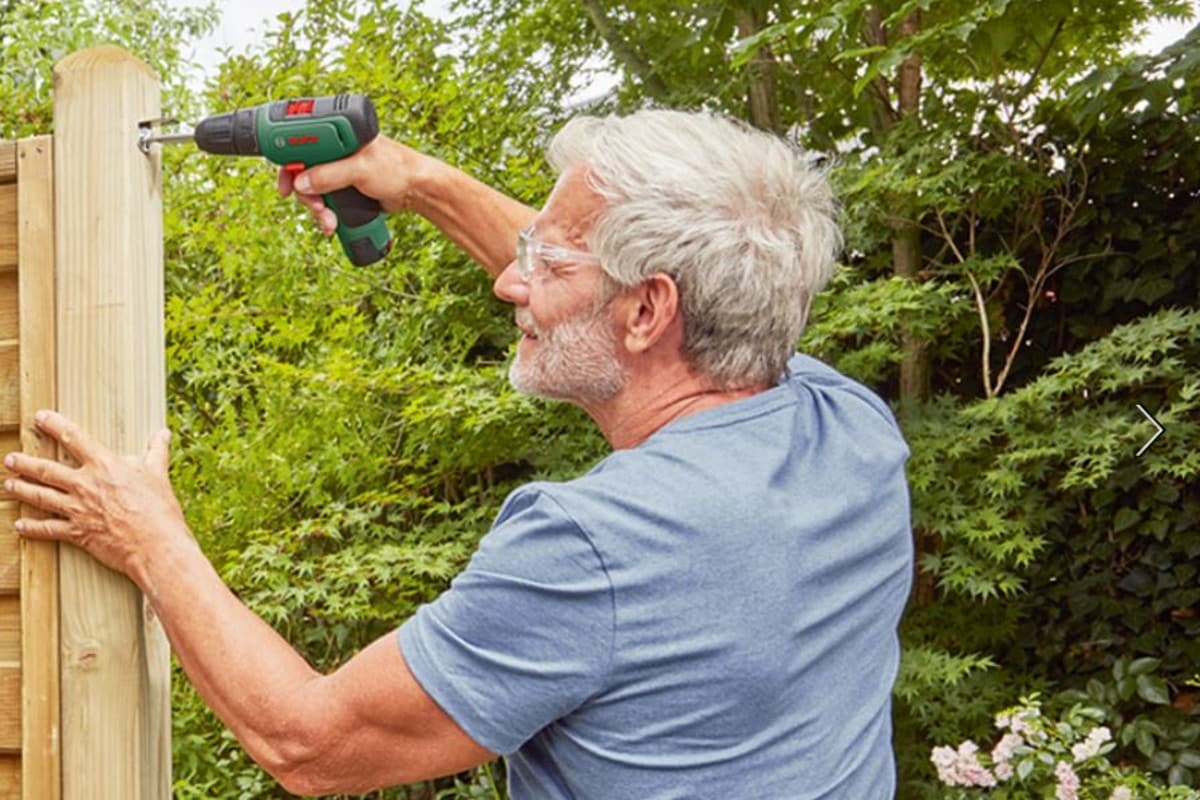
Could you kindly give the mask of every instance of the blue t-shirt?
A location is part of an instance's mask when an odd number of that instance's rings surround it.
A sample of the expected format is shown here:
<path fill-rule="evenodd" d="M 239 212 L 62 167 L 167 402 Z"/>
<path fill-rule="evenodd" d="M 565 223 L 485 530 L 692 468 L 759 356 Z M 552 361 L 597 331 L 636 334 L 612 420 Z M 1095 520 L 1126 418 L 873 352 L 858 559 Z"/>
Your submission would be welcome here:
<path fill-rule="evenodd" d="M 786 381 L 763 393 L 673 421 L 635 448 L 612 453 L 588 474 L 567 483 L 532 483 L 513 492 L 467 567 L 436 602 L 423 606 L 399 631 L 400 646 L 410 668 L 427 693 L 480 745 L 508 757 L 510 795 L 516 800 L 647 800 L 725 798 L 882 800 L 894 796 L 890 693 L 898 667 L 897 625 L 910 588 L 912 554 L 904 463 L 909 452 L 887 407 L 875 394 L 812 358 L 795 356 Z"/>

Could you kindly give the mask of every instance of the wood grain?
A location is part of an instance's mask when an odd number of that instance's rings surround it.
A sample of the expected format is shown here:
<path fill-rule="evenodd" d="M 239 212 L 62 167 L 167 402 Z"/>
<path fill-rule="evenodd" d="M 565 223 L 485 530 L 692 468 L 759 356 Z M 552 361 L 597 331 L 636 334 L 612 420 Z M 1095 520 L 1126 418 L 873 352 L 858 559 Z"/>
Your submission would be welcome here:
<path fill-rule="evenodd" d="M 21 771 L 21 761 L 19 755 L 13 754 L 0 754 L 0 800 L 22 800 Z"/>
<path fill-rule="evenodd" d="M 20 659 L 20 634 L 21 626 L 19 598 L 14 595 L 0 596 L 0 662 L 18 663 Z"/>
<path fill-rule="evenodd" d="M 0 273 L 9 272 L 15 270 L 17 262 L 17 243 L 16 226 L 17 212 L 16 208 L 17 188 L 15 184 L 0 184 Z"/>
<path fill-rule="evenodd" d="M 0 708 L 11 709 L 14 713 L 0 714 L 0 753 L 21 754 L 21 720 L 20 716 L 21 702 L 21 669 L 17 662 L 0 661 Z"/>
<path fill-rule="evenodd" d="M 15 163 L 16 155 L 16 142 L 10 140 L 6 141 L 0 141 L 0 184 L 6 183 L 15 182 L 16 178 L 16 167 Z"/>
<path fill-rule="evenodd" d="M 20 141 L 18 148 L 18 291 L 19 299 L 20 447 L 25 453 L 53 459 L 57 452 L 49 440 L 36 434 L 31 420 L 36 410 L 55 407 L 56 358 L 55 353 L 55 276 L 53 137 L 43 136 Z M 22 603 L 22 776 L 24 797 L 61 800 L 60 648 L 58 547 L 57 543 L 24 540 L 20 542 L 20 587 Z M 23 517 L 38 517 L 41 513 L 25 507 Z"/>
<path fill-rule="evenodd" d="M 17 505 L 10 501 L 0 501 L 0 595 L 16 594 L 20 585 L 20 563 L 18 538 L 13 529 L 13 523 L 17 517 L 18 511 Z M 0 716 L 5 712 L 0 705 Z"/>
<path fill-rule="evenodd" d="M 0 272 L 0 340 L 15 339 L 18 334 L 18 297 L 17 276 L 15 272 Z"/>
<path fill-rule="evenodd" d="M 149 436 L 165 424 L 161 183 L 159 155 L 145 156 L 136 145 L 138 121 L 160 117 L 158 79 L 145 64 L 119 48 L 104 46 L 76 52 L 55 66 L 54 201 L 55 205 L 57 406 L 103 444 L 121 454 L 140 455 Z M 169 650 L 157 619 L 143 611 L 143 597 L 130 582 L 74 548 L 64 547 L 59 552 L 63 775 L 62 797 L 68 800 L 154 800 L 170 797 Z"/>
<path fill-rule="evenodd" d="M 0 429 L 16 429 L 20 423 L 19 386 L 19 351 L 17 339 L 0 339 Z"/>

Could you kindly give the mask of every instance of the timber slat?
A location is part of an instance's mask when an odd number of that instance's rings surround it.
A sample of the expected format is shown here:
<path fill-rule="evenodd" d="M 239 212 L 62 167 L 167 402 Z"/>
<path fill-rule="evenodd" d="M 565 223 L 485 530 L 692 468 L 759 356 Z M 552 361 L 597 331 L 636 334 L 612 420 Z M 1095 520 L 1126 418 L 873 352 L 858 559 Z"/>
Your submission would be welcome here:
<path fill-rule="evenodd" d="M 11 713 L 0 714 L 0 753 L 20 753 L 21 749 L 21 671 L 18 663 L 0 661 L 0 708 L 11 709 Z"/>
<path fill-rule="evenodd" d="M 21 781 L 21 758 L 15 754 L 0 755 L 0 800 L 22 800 Z"/>
<path fill-rule="evenodd" d="M 19 352 L 16 339 L 0 340 L 0 429 L 17 429 L 20 423 L 20 403 Z"/>
<path fill-rule="evenodd" d="M 15 270 L 17 263 L 17 184 L 0 185 L 0 272 L 9 272 Z"/>
<path fill-rule="evenodd" d="M 16 452 L 22 449 L 19 429 L 7 430 L 0 429 L 0 461 L 6 455 L 11 452 Z M 6 478 L 12 475 L 0 462 L 0 479 Z"/>
<path fill-rule="evenodd" d="M 17 504 L 10 502 L 0 502 L 0 595 L 17 593 L 20 585 L 20 572 L 19 541 L 12 527 L 18 513 Z"/>
<path fill-rule="evenodd" d="M 15 182 L 17 178 L 16 167 L 16 162 L 17 142 L 13 141 L 0 141 L 0 183 L 6 183 Z"/>
<path fill-rule="evenodd" d="M 20 448 L 26 453 L 54 459 L 56 455 L 50 439 L 34 434 L 31 417 L 37 409 L 56 407 L 55 268 L 53 138 L 48 135 L 21 140 L 18 146 L 19 181 L 18 192 L 19 306 L 21 310 L 19 324 L 22 426 Z M 63 736 L 60 720 L 60 646 L 58 556 L 58 543 L 23 539 L 20 543 L 20 592 L 22 619 L 21 662 L 23 670 L 21 779 L 23 799 L 60 800 L 62 796 L 62 766 Z M 36 517 L 40 513 L 24 507 L 23 517 Z"/>
<path fill-rule="evenodd" d="M 0 597 L 0 662 L 20 663 L 20 606 L 18 597 L 13 595 Z M 5 714 L 0 714 L 0 719 L 9 715 Z M 0 709 L 5 706 L 0 703 Z"/>
<path fill-rule="evenodd" d="M 18 311 L 18 295 L 17 274 L 14 272 L 0 273 L 0 340 L 14 339 L 18 337 L 19 316 Z"/>

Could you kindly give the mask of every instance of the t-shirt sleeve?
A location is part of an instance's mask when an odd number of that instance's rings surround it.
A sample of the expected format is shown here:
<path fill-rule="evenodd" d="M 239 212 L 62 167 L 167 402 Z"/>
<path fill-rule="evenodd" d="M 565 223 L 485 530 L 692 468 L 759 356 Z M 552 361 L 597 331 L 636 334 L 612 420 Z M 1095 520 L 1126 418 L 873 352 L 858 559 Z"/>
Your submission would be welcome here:
<path fill-rule="evenodd" d="M 507 756 L 549 723 L 570 713 L 605 685 L 612 657 L 615 617 L 613 593 L 605 566 L 592 541 L 551 496 L 528 486 L 510 496 L 467 567 L 435 602 L 423 606 L 398 630 L 399 645 L 411 671 L 432 699 L 481 746 Z"/>

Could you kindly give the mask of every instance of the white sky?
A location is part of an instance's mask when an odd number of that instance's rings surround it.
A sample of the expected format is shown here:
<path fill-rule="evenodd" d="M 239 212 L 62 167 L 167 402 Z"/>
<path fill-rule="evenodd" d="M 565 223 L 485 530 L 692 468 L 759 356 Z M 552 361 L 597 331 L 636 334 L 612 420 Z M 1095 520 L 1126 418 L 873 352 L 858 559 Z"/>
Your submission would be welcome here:
<path fill-rule="evenodd" d="M 197 42 L 194 52 L 194 59 L 207 74 L 215 74 L 217 65 L 223 60 L 218 50 L 229 47 L 231 53 L 236 54 L 261 41 L 265 30 L 273 25 L 277 16 L 281 13 L 302 10 L 306 4 L 305 0 L 213 0 L 220 13 L 220 22 L 213 34 Z M 451 0 L 419 0 L 409 4 L 422 7 L 426 13 L 436 17 L 448 16 Z M 167 0 L 170 5 L 179 7 L 204 5 L 206 0 Z"/>
<path fill-rule="evenodd" d="M 221 14 L 221 22 L 213 34 L 197 43 L 193 58 L 208 75 L 214 73 L 221 59 L 218 49 L 228 47 L 234 53 L 242 52 L 246 47 L 261 40 L 263 33 L 280 13 L 304 8 L 305 0 L 214 0 Z M 1193 22 L 1181 23 L 1163 23 L 1154 27 L 1136 47 L 1139 52 L 1154 53 L 1179 38 L 1192 26 Z M 451 0 L 417 0 L 426 12 L 434 16 L 447 15 Z M 202 0 L 167 0 L 175 6 L 200 5 Z M 1193 8 L 1200 10 L 1200 0 L 1193 3 Z"/>

